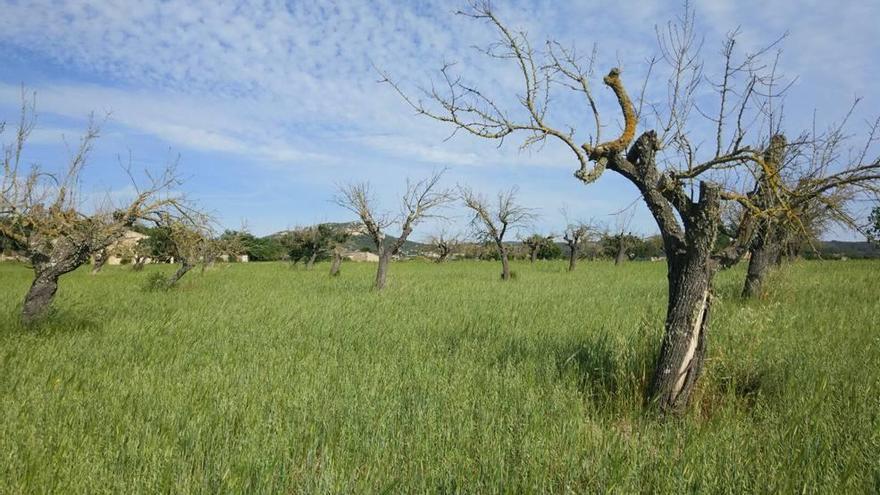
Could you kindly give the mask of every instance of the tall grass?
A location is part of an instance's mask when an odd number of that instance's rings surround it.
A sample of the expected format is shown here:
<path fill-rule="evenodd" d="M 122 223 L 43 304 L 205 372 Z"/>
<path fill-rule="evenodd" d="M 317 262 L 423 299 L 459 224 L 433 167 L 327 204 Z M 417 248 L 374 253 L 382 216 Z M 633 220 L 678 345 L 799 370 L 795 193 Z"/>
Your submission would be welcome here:
<path fill-rule="evenodd" d="M 369 291 L 375 265 L 346 263 L 339 278 L 330 278 L 321 264 L 314 271 L 292 270 L 283 264 L 232 264 L 186 277 L 176 291 L 152 292 L 141 289 L 150 273 L 173 268 L 152 266 L 137 274 L 124 267 L 109 267 L 95 277 L 83 270 L 63 278 L 53 314 L 39 329 L 20 328 L 16 315 L 31 275 L 23 266 L 0 265 L 0 493 L 307 492 L 329 493 L 658 492 L 798 492 L 851 493 L 880 491 L 880 263 L 854 262 L 798 262 L 773 275 L 766 299 L 745 303 L 737 298 L 742 271 L 721 274 L 713 312 L 706 372 L 686 417 L 661 421 L 643 407 L 642 398 L 662 331 L 665 308 L 665 266 L 661 263 L 582 263 L 576 273 L 565 273 L 563 263 L 514 264 L 517 280 L 502 284 L 495 262 L 457 262 L 441 265 L 413 262 L 393 264 L 385 292 Z"/>

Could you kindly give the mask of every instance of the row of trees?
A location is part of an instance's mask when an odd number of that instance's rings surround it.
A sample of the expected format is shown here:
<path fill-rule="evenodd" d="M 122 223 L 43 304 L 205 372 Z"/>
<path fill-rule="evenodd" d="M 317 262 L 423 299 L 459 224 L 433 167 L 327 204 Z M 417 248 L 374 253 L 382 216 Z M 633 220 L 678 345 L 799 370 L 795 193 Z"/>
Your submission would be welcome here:
<path fill-rule="evenodd" d="M 452 64 L 439 69 L 440 83 L 426 86 L 423 99 L 414 98 L 386 73 L 382 78 L 419 114 L 483 139 L 502 140 L 517 133 L 525 136 L 523 148 L 555 141 L 570 152 L 577 166 L 574 178 L 588 185 L 610 170 L 634 185 L 657 224 L 667 264 L 668 302 L 663 336 L 647 396 L 662 411 L 676 413 L 685 409 L 702 369 L 705 356 L 716 273 L 739 262 L 747 253 L 749 260 L 744 296 L 759 293 L 768 271 L 784 254 L 809 241 L 829 222 L 859 226 L 849 207 L 858 196 L 880 193 L 880 158 L 873 156 L 880 120 L 870 122 L 865 142 L 853 147 L 847 125 L 851 109 L 840 124 L 793 133 L 784 129 L 781 110 L 787 84 L 779 74 L 775 43 L 750 53 L 738 53 L 736 30 L 722 42 L 717 75 L 709 76 L 691 11 L 657 32 L 660 56 L 648 61 L 648 74 L 634 102 L 618 68 L 612 68 L 601 81 L 611 92 L 620 118 L 604 120 L 593 89 L 595 54 L 585 58 L 551 39 L 537 49 L 524 33 L 508 28 L 486 3 L 474 2 L 462 15 L 492 27 L 498 39 L 481 51 L 489 58 L 511 63 L 523 86 L 516 95 L 496 94 L 456 73 Z M 23 95 L 22 116 L 11 143 L 3 148 L 3 179 L 0 185 L 0 238 L 28 258 L 35 276 L 24 302 L 21 321 L 30 324 L 43 314 L 57 291 L 59 278 L 94 257 L 105 260 L 108 250 L 136 225 L 147 225 L 161 232 L 148 254 L 165 253 L 181 265 L 166 285 L 172 285 L 199 263 L 209 264 L 231 241 L 256 244 L 255 238 L 230 232 L 226 239 L 212 235 L 211 220 L 176 190 L 180 183 L 171 163 L 159 174 L 145 174 L 141 180 L 128 168 L 136 194 L 121 205 L 106 199 L 87 210 L 77 185 L 100 126 L 92 122 L 61 174 L 22 164 L 22 151 L 35 122 L 32 100 Z M 440 187 L 441 171 L 421 181 L 408 182 L 397 212 L 380 213 L 367 183 L 342 186 L 335 202 L 357 215 L 379 258 L 374 288 L 384 288 L 391 258 L 399 253 L 416 226 L 458 199 L 472 212 L 471 225 L 482 243 L 494 245 L 502 265 L 501 280 L 510 279 L 511 233 L 531 222 L 535 213 L 517 202 L 515 188 L 490 198 L 461 185 L 457 191 Z M 288 255 L 309 265 L 329 253 L 337 253 L 347 234 L 318 226 L 293 232 L 281 242 Z M 557 125 L 550 121 L 564 114 L 549 110 L 561 90 L 578 96 L 595 127 L 584 140 L 571 122 Z M 573 221 L 561 236 L 569 247 L 571 270 L 591 235 L 591 225 Z M 624 260 L 632 240 L 625 228 L 606 238 L 617 260 Z M 533 259 L 548 242 L 545 235 L 523 240 Z M 601 139 L 606 129 L 620 129 L 611 139 Z M 395 239 L 384 235 L 390 227 L 402 233 Z M 661 89 L 653 87 L 659 76 Z"/>
<path fill-rule="evenodd" d="M 210 223 L 209 217 L 195 208 L 177 189 L 180 184 L 173 162 L 165 166 L 160 173 L 136 174 L 129 165 L 126 169 L 135 193 L 125 202 L 113 202 L 109 196 L 102 198 L 86 197 L 80 189 L 82 172 L 100 132 L 100 123 L 93 117 L 66 164 L 50 172 L 35 164 L 27 165 L 24 158 L 27 141 L 36 125 L 35 97 L 22 90 L 20 118 L 10 142 L 3 146 L 3 175 L 0 184 L 0 237 L 5 245 L 11 246 L 29 262 L 34 272 L 34 279 L 25 297 L 21 314 L 22 323 L 31 324 L 45 313 L 57 292 L 59 278 L 94 258 L 106 260 L 108 248 L 117 244 L 130 229 L 138 223 L 168 226 L 175 231 L 204 232 Z M 179 259 L 188 259 L 189 246 L 182 239 L 177 243 Z M 0 124 L 0 135 L 7 132 L 6 124 Z M 89 198 L 93 204 L 84 206 Z"/>

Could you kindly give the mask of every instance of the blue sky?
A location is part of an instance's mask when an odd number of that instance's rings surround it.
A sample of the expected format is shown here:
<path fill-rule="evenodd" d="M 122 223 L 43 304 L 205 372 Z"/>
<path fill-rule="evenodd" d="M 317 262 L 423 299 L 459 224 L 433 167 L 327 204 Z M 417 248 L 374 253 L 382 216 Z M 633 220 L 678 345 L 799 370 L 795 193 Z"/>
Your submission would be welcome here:
<path fill-rule="evenodd" d="M 613 222 L 610 214 L 638 200 L 634 187 L 609 173 L 587 187 L 573 178 L 577 160 L 557 144 L 522 153 L 514 139 L 501 146 L 461 134 L 445 142 L 451 129 L 415 115 L 387 85 L 379 85 L 371 63 L 389 71 L 409 89 L 428 81 L 443 61 L 455 61 L 470 78 L 510 96 L 518 89 L 515 68 L 479 57 L 471 45 L 490 42 L 492 33 L 484 24 L 452 14 L 461 5 L 449 1 L 229 2 L 201 1 L 98 1 L 0 0 L 0 120 L 15 121 L 21 84 L 37 92 L 39 130 L 32 136 L 29 158 L 48 169 L 64 166 L 64 140 L 73 141 L 82 133 L 89 112 L 111 113 L 83 179 L 86 191 L 124 196 L 130 189 L 116 157 L 130 153 L 136 166 L 157 169 L 179 154 L 185 190 L 225 226 L 236 228 L 244 221 L 258 235 L 313 222 L 352 220 L 350 214 L 330 202 L 338 182 L 370 180 L 383 207 L 392 209 L 407 177 L 418 178 L 447 166 L 447 184 L 465 183 L 487 193 L 518 184 L 523 203 L 539 210 L 535 230 L 559 232 L 565 224 L 559 211 L 564 206 L 572 217 Z M 840 118 L 855 96 L 865 97 L 853 122 L 860 123 L 880 107 L 875 81 L 880 80 L 880 39 L 875 35 L 880 3 L 867 1 L 705 0 L 694 3 L 705 56 L 711 65 L 724 33 L 741 25 L 743 50 L 764 45 L 787 31 L 781 69 L 798 78 L 787 99 L 787 127 L 796 130 L 808 127 L 814 111 L 826 122 Z M 500 16 L 539 42 L 549 36 L 585 51 L 598 42 L 600 73 L 620 64 L 627 80 L 640 82 L 646 68 L 645 59 L 657 53 L 655 28 L 681 12 L 681 3 L 660 1 L 603 0 L 572 2 L 499 0 L 493 3 Z M 590 116 L 559 99 L 557 115 L 586 129 Z M 647 211 L 639 203 L 632 229 L 647 234 L 657 231 Z M 452 229 L 464 227 L 467 213 L 457 207 L 451 209 Z M 425 237 L 438 227 L 424 224 L 413 236 Z M 606 90 L 597 89 L 602 106 L 612 103 Z M 836 230 L 832 236 L 854 238 L 853 234 Z"/>

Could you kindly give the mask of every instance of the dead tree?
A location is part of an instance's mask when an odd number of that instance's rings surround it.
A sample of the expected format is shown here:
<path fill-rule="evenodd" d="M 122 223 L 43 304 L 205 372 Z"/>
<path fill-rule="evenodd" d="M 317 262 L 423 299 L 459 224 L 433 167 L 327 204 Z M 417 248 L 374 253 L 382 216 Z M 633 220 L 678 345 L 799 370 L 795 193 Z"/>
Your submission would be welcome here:
<path fill-rule="evenodd" d="M 466 207 L 473 211 L 473 217 L 471 223 L 473 230 L 479 237 L 494 243 L 498 251 L 502 265 L 501 280 L 510 280 L 509 253 L 509 248 L 504 241 L 506 234 L 513 230 L 527 225 L 536 217 L 531 209 L 518 204 L 516 196 L 518 191 L 516 187 L 498 193 L 495 206 L 491 205 L 486 197 L 478 194 L 466 187 L 459 187 L 460 195 Z"/>
<path fill-rule="evenodd" d="M 389 214 L 379 214 L 368 183 L 359 183 L 340 186 L 338 194 L 334 199 L 335 203 L 356 214 L 360 219 L 367 233 L 374 244 L 379 258 L 374 288 L 379 291 L 385 287 L 389 263 L 393 256 L 397 255 L 418 223 L 427 218 L 438 217 L 433 212 L 449 203 L 453 198 L 450 192 L 439 188 L 439 183 L 444 171 L 441 170 L 422 180 L 415 182 L 407 181 L 406 192 L 402 198 L 400 214 L 396 219 Z M 396 224 L 400 226 L 401 234 L 392 242 L 387 242 L 385 234 L 386 229 Z"/>
<path fill-rule="evenodd" d="M 634 216 L 634 209 L 621 212 L 616 215 L 614 234 L 610 237 L 613 239 L 615 247 L 614 260 L 616 266 L 619 265 L 628 258 L 627 251 L 631 246 L 634 236 L 629 230 L 630 225 Z"/>
<path fill-rule="evenodd" d="M 575 222 L 567 225 L 563 235 L 564 240 L 569 249 L 569 260 L 568 271 L 573 272 L 576 268 L 577 262 L 579 258 L 580 250 L 584 243 L 587 242 L 594 229 L 590 224 L 583 222 Z"/>
<path fill-rule="evenodd" d="M 172 190 L 179 182 L 172 166 L 167 167 L 163 174 L 149 177 L 147 187 L 139 188 L 130 169 L 126 169 L 135 187 L 135 196 L 126 204 L 115 206 L 108 202 L 94 211 L 84 212 L 79 207 L 79 192 L 80 174 L 86 164 L 94 142 L 99 137 L 99 127 L 92 119 L 64 169 L 59 173 L 44 172 L 36 164 L 26 168 L 21 164 L 26 142 L 35 125 L 34 106 L 23 91 L 21 117 L 12 143 L 3 147 L 3 177 L 0 186 L 0 228 L 2 235 L 13 240 L 21 246 L 34 271 L 34 280 L 25 297 L 20 320 L 27 326 L 46 313 L 57 291 L 59 278 L 84 264 L 93 256 L 119 240 L 136 221 L 143 219 L 155 219 L 159 214 L 178 215 L 190 211 L 182 196 L 174 194 Z"/>
<path fill-rule="evenodd" d="M 436 263 L 444 263 L 454 254 L 459 250 L 462 241 L 458 235 L 451 235 L 441 231 L 440 233 L 432 237 L 429 242 L 436 250 L 437 254 Z"/>
<path fill-rule="evenodd" d="M 594 56 L 585 62 L 575 51 L 550 40 L 541 51 L 532 46 L 524 33 L 507 28 L 487 3 L 473 3 L 463 15 L 489 25 L 499 37 L 482 52 L 487 56 L 509 62 L 523 83 L 520 94 L 500 97 L 454 73 L 454 64 L 447 64 L 439 70 L 440 81 L 423 89 L 425 100 L 413 98 L 386 73 L 382 76 L 417 113 L 485 139 L 502 140 L 515 133 L 525 134 L 524 148 L 554 139 L 570 150 L 579 165 L 574 177 L 586 184 L 596 181 L 607 169 L 620 175 L 633 184 L 659 227 L 667 257 L 669 291 L 665 330 L 648 393 L 649 401 L 664 412 L 682 412 L 687 405 L 704 362 L 712 299 L 714 275 L 721 265 L 745 250 L 742 237 L 723 251 L 715 251 L 724 201 L 737 201 L 750 211 L 750 218 L 759 217 L 763 209 L 733 181 L 724 180 L 724 174 L 768 169 L 764 152 L 766 136 L 780 134 L 779 117 L 773 98 L 784 92 L 774 61 L 762 61 L 776 43 L 744 56 L 735 51 L 736 32 L 731 33 L 722 45 L 721 68 L 717 79 L 706 77 L 691 11 L 658 33 L 661 61 L 668 66 L 663 83 L 667 85 L 667 102 L 644 105 L 646 91 L 633 103 L 619 69 L 613 67 L 601 81 L 613 92 L 622 117 L 621 126 L 603 124 L 592 87 Z M 555 126 L 547 109 L 560 89 L 580 96 L 596 127 L 588 140 L 576 139 L 577 130 L 571 125 Z M 705 87 L 717 95 L 715 105 L 696 105 L 698 91 Z M 645 112 L 652 112 L 655 127 L 636 134 Z M 699 146 L 708 121 L 713 135 L 708 146 Z M 619 135 L 603 141 L 601 133 L 606 128 L 620 128 Z M 507 100 L 520 102 L 518 111 L 502 108 Z M 655 60 L 651 61 L 643 88 L 649 86 Z M 782 189 L 774 180 L 771 188 Z"/>

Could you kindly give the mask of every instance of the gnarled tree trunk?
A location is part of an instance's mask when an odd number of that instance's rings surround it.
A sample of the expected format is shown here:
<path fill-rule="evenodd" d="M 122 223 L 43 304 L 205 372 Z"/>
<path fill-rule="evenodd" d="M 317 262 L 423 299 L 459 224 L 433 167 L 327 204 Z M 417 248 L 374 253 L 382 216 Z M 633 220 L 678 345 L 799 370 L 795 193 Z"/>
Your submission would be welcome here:
<path fill-rule="evenodd" d="M 649 389 L 649 396 L 663 412 L 681 412 L 687 404 L 697 379 L 701 373 L 706 349 L 706 339 L 712 299 L 712 273 L 709 261 L 709 253 L 689 251 L 670 258 L 668 262 L 668 277 L 669 291 L 665 331 L 660 352 Z"/>
<path fill-rule="evenodd" d="M 778 265 L 783 254 L 781 229 L 773 222 L 765 220 L 761 223 L 749 248 L 750 257 L 742 294 L 742 298 L 750 298 L 760 296 L 762 292 L 764 282 L 768 273 L 774 266 Z"/>
<path fill-rule="evenodd" d="M 537 247 L 533 247 L 531 248 L 530 249 L 530 263 L 534 263 L 537 259 L 539 248 Z"/>
<path fill-rule="evenodd" d="M 37 272 L 36 276 L 32 284 L 25 297 L 21 315 L 22 324 L 29 325 L 37 320 L 45 314 L 54 298 L 58 288 L 58 280 L 62 273 L 48 269 L 43 271 Z"/>
<path fill-rule="evenodd" d="M 771 242 L 758 241 L 750 250 L 750 257 L 748 265 L 747 273 L 742 293 L 742 298 L 753 298 L 761 295 L 764 282 L 769 271 L 776 264 L 780 257 L 780 250 Z"/>
<path fill-rule="evenodd" d="M 190 262 L 184 258 L 180 259 L 181 264 L 177 271 L 169 278 L 166 285 L 170 288 L 177 284 L 178 281 L 189 271 L 194 268 L 195 264 Z"/>
<path fill-rule="evenodd" d="M 58 288 L 58 281 L 61 276 L 72 271 L 87 262 L 92 252 L 91 246 L 87 244 L 69 245 L 62 240 L 58 240 L 56 244 L 56 251 L 50 259 L 33 252 L 28 254 L 34 269 L 35 278 L 25 297 L 22 309 L 21 320 L 24 325 L 32 324 L 46 313 L 53 300 Z"/>
<path fill-rule="evenodd" d="M 578 250 L 576 246 L 570 245 L 570 247 L 568 271 L 574 271 L 576 267 L 578 258 Z"/>

